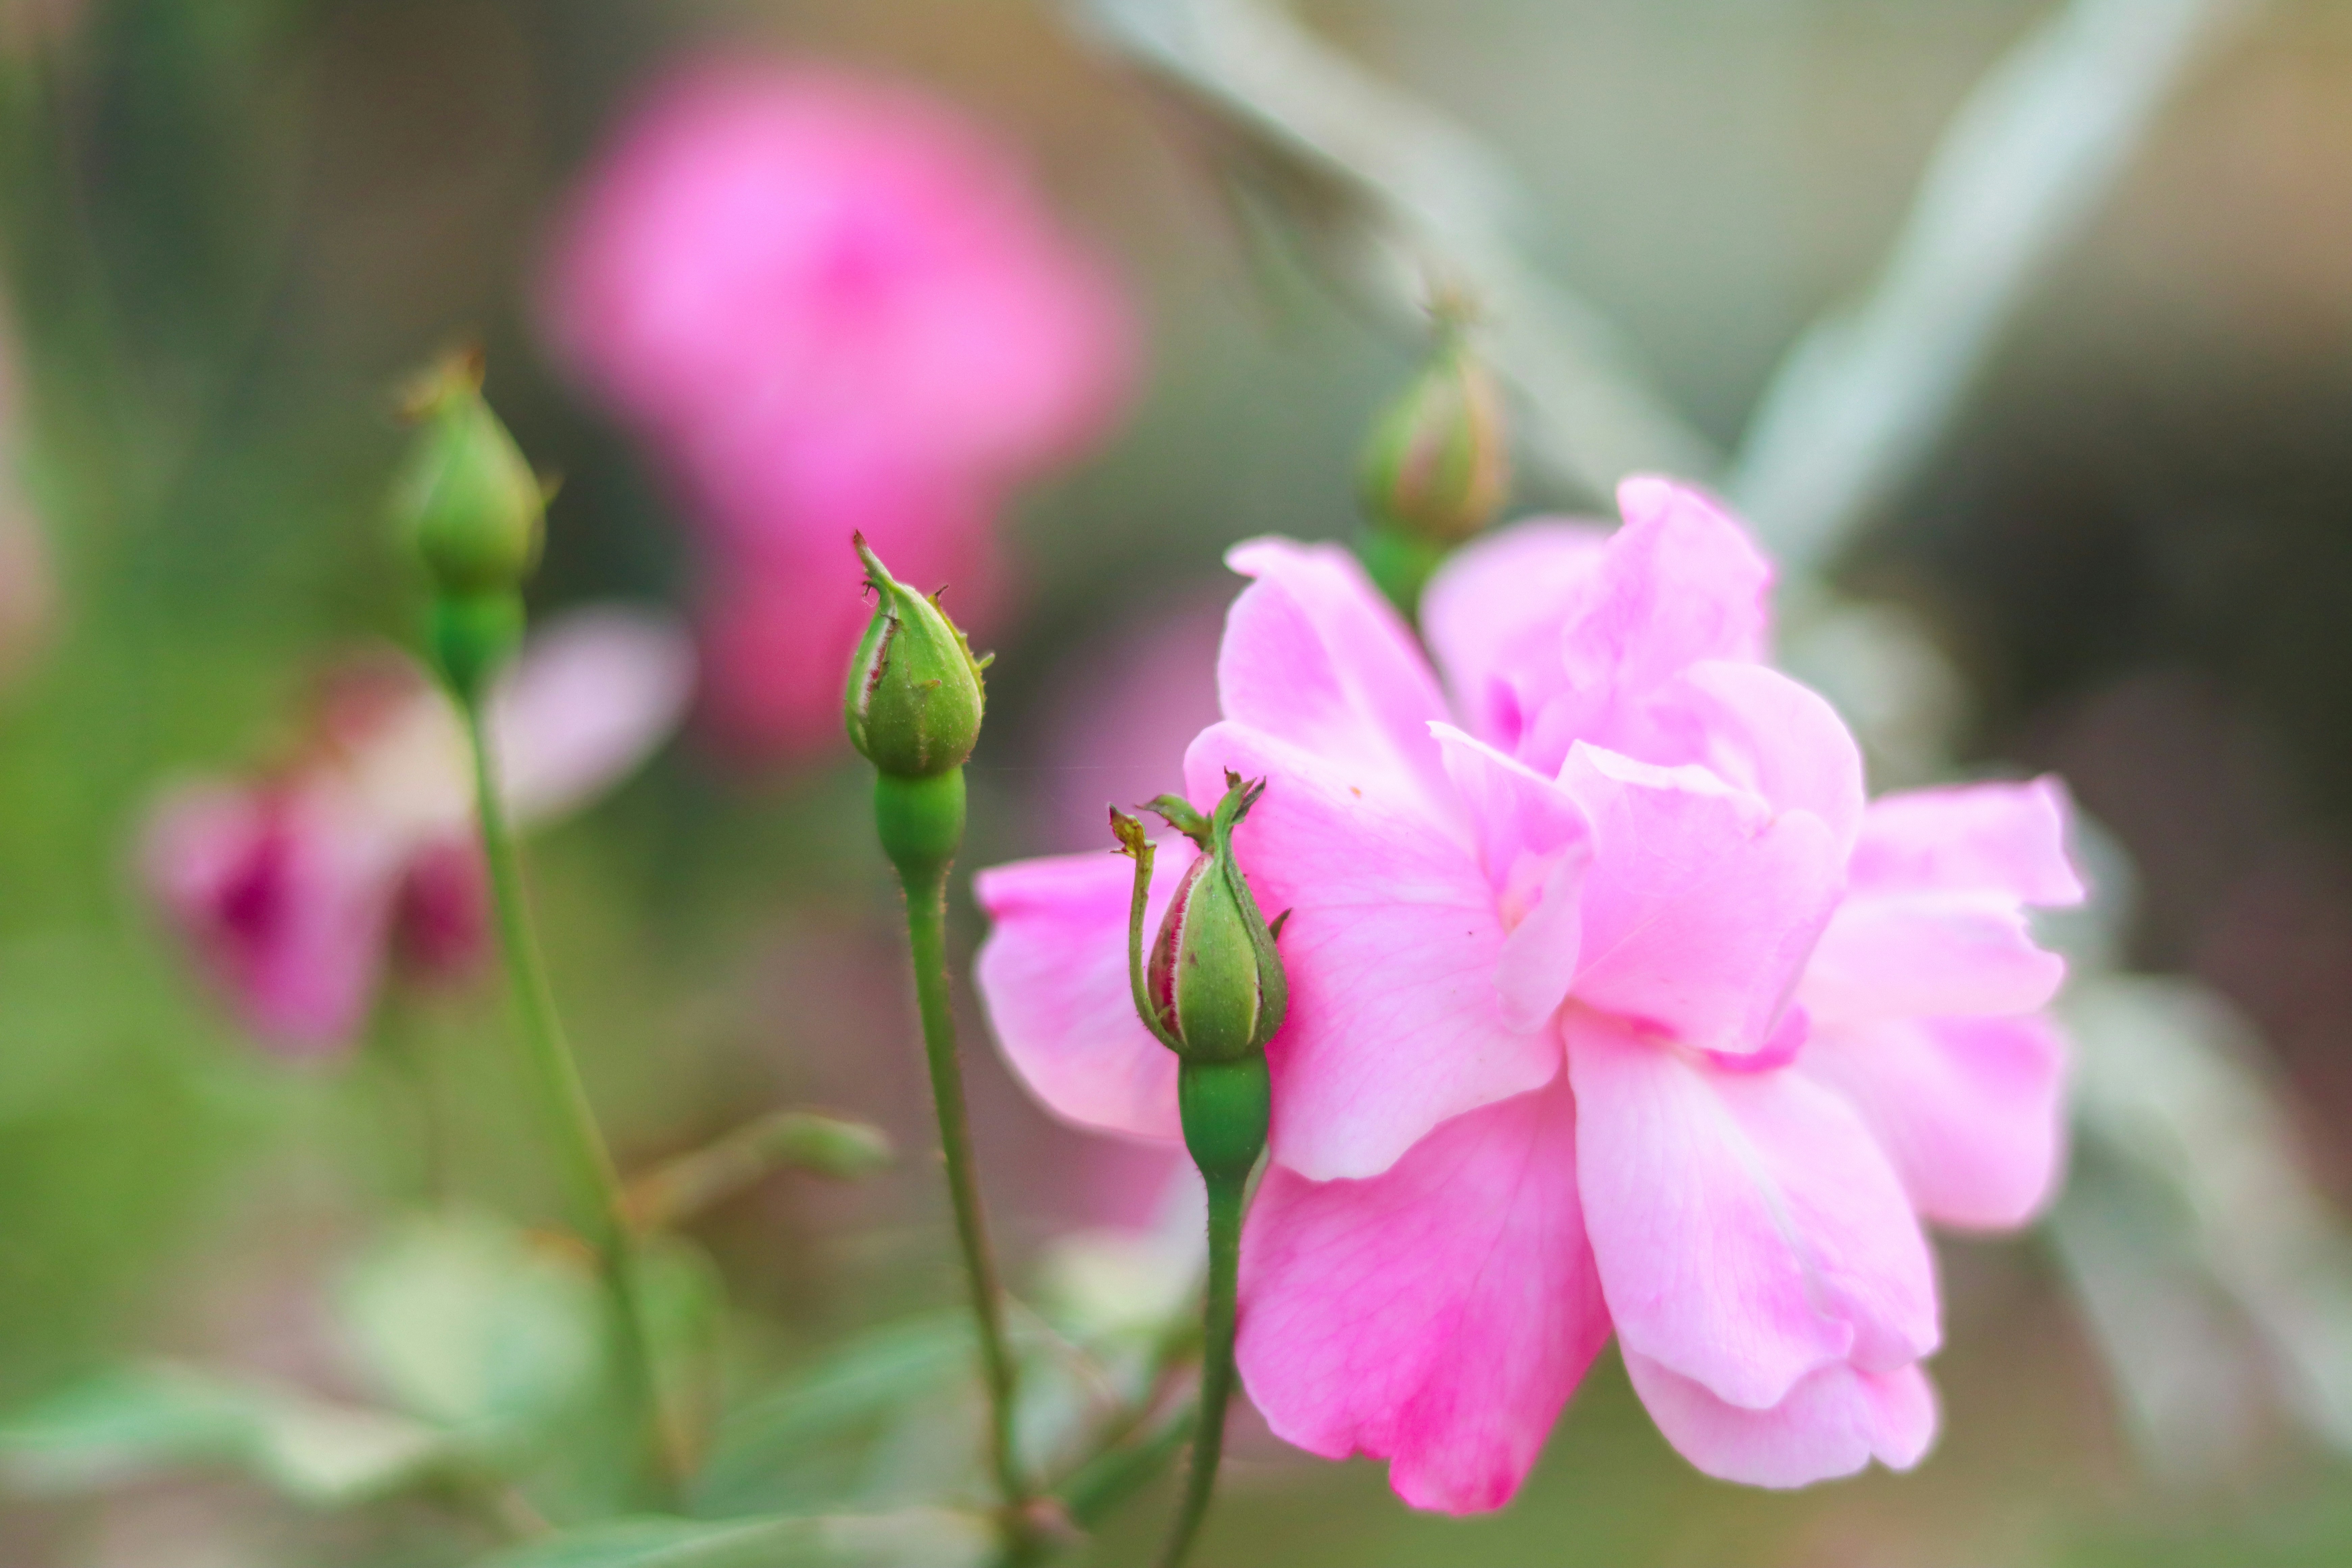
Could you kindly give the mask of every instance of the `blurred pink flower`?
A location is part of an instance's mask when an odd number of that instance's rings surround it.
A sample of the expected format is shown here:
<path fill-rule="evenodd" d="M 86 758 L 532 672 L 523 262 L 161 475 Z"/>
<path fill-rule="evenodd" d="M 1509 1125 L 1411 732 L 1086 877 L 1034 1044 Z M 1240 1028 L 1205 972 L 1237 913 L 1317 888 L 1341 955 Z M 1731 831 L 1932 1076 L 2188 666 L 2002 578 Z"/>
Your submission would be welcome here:
<path fill-rule="evenodd" d="M 993 525 L 1010 486 L 1082 449 L 1111 422 L 1132 375 L 1133 326 L 1108 272 L 1058 227 L 1010 153 L 978 127 L 916 90 L 823 67 L 718 60 L 676 69 L 625 122 L 558 229 L 546 290 L 550 336 L 576 375 L 655 447 L 700 531 L 705 550 L 708 713 L 723 739 L 759 752 L 796 752 L 830 740 L 838 729 L 839 682 L 865 615 L 845 549 L 859 529 L 905 577 L 955 585 L 960 618 L 985 626 L 999 578 Z"/>
<path fill-rule="evenodd" d="M 485 876 L 472 836 L 472 775 L 462 726 L 449 700 L 408 661 L 390 655 L 352 663 L 331 679 L 305 752 L 260 780 L 200 780 L 168 786 L 153 806 L 142 857 L 144 879 L 169 922 L 252 1033 L 277 1050 L 297 1057 L 336 1053 L 360 1030 L 391 961 L 419 979 L 462 977 L 479 960 L 487 928 Z M 630 772 L 674 730 L 688 697 L 694 662 L 682 633 L 639 613 L 600 607 L 562 616 L 532 638 L 493 695 L 489 722 L 505 797 L 520 826 L 549 820 L 574 809 Z"/>
<path fill-rule="evenodd" d="M 1191 798 L 1213 802 L 1226 769 L 1272 782 L 1235 844 L 1265 908 L 1285 910 L 1290 1019 L 1268 1049 L 1276 1098 L 1270 1166 L 1244 1232 L 1239 1356 L 1246 1386 L 1277 1434 L 1318 1454 L 1387 1457 L 1395 1489 L 1414 1505 L 1465 1512 L 1507 1501 L 1591 1360 L 1614 1331 L 1637 1391 L 1671 1442 L 1709 1474 L 1780 1487 L 1920 1458 L 1937 1422 L 1921 1362 L 1938 1345 L 1938 1303 L 1921 1219 L 1987 1228 L 2020 1224 L 2049 1192 L 2060 1155 L 2061 1040 L 2042 1013 L 2064 966 L 2032 942 L 2024 910 L 2083 896 L 2063 846 L 2067 804 L 2054 782 L 1926 791 L 1865 805 L 1858 749 L 1824 700 L 1765 664 L 1769 568 L 1738 524 L 1691 489 L 1636 479 L 1621 489 L 1622 531 L 1533 522 L 1468 547 L 1430 585 L 1423 625 L 1445 683 L 1344 551 L 1262 540 L 1229 557 L 1254 583 L 1231 609 L 1218 668 L 1223 714 L 1187 755 Z M 1176 1137 L 1175 1064 L 1133 1017 L 1124 970 L 1129 865 L 1105 853 L 985 872 L 978 893 L 997 924 L 978 961 L 982 991 L 1006 1055 L 1039 1097 L 1072 1121 L 1132 1134 Z M 1152 920 L 1191 857 L 1163 854 Z"/>

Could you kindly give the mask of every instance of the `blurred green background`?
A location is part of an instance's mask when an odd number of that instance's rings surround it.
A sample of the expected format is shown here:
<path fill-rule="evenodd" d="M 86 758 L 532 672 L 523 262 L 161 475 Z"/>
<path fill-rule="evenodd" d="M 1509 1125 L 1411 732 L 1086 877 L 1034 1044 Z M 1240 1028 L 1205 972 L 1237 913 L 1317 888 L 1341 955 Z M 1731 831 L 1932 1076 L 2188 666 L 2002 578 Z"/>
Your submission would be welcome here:
<path fill-rule="evenodd" d="M 533 329 L 530 287 L 546 218 L 625 95 L 671 52 L 698 43 L 842 58 L 921 79 L 1011 134 L 1065 212 L 1118 258 L 1149 327 L 1149 385 L 1129 425 L 1087 467 L 1025 496 L 1012 527 L 1021 610 L 998 642 L 967 864 L 1089 840 L 1052 816 L 1058 671 L 1100 658 L 1136 620 L 1221 591 L 1220 549 L 1252 533 L 1346 534 L 1355 443 L 1411 354 L 1286 263 L 1256 258 L 1161 112 L 1035 0 L 95 0 L 0 5 L 0 209 L 14 367 L 5 443 L 47 552 L 49 597 L 0 639 L 0 1407 L 134 1353 L 220 1360 L 335 1392 L 347 1385 L 319 1306 L 405 1169 L 380 1065 L 289 1069 L 257 1054 L 184 969 L 130 874 L 137 821 L 160 779 L 264 754 L 325 658 L 355 638 L 410 638 L 419 592 L 380 520 L 399 437 L 385 389 L 459 332 L 484 337 L 493 398 L 535 460 L 565 475 L 534 605 L 677 595 L 684 547 L 642 456 L 555 380 Z M 2213 982 L 2263 1029 L 2322 1189 L 2352 1202 L 2352 6 L 2278 0 L 2202 68 L 2002 347 L 1963 425 L 1842 566 L 1848 587 L 1916 608 L 1966 678 L 1966 756 L 2063 772 L 2140 867 L 2135 958 Z M 1488 136 L 1533 190 L 1540 260 L 1615 319 L 1702 428 L 1728 444 L 1788 341 L 1872 268 L 1946 116 L 2043 6 L 2030 0 L 1323 0 L 1306 14 L 1337 41 Z M 2054 1268 L 2032 1241 L 1948 1247 L 1947 1436 L 1926 1468 L 1780 1497 L 1709 1483 L 1669 1453 L 1605 1356 L 1513 1509 L 1470 1523 L 1410 1515 L 1370 1464 L 1324 1465 L 1245 1427 L 1199 1561 L 1215 1564 L 2314 1564 L 2352 1561 L 2352 1472 L 2282 1426 L 2190 1482 L 2148 1468 Z M 873 1119 L 919 1149 L 923 1112 L 890 888 L 864 824 L 863 770 L 835 761 L 747 777 L 706 758 L 688 735 L 608 803 L 534 843 L 531 867 L 560 992 L 625 1161 L 690 1148 L 765 1104 L 814 1100 Z M 896 1315 L 953 1302 L 944 1215 L 927 1161 L 853 1190 L 781 1174 L 699 1224 L 734 1292 L 739 1385 Z M 421 1502 L 308 1511 L 222 1471 L 62 1496 L 0 1481 L 0 1560 L 31 1568 L 456 1563 L 470 1539 Z M 984 1165 L 1017 1279 L 1056 1232 L 1108 1215 L 1133 1163 L 1057 1131 L 975 1049 Z M 461 1089 L 457 1169 L 470 1193 L 526 1215 L 551 1206 L 531 1130 L 516 1111 L 494 986 L 425 1004 L 415 1024 Z M 1166 1506 L 1154 1493 L 1116 1521 L 1091 1560 L 1135 1561 Z M 1585 500 L 1523 492 L 1523 510 Z"/>

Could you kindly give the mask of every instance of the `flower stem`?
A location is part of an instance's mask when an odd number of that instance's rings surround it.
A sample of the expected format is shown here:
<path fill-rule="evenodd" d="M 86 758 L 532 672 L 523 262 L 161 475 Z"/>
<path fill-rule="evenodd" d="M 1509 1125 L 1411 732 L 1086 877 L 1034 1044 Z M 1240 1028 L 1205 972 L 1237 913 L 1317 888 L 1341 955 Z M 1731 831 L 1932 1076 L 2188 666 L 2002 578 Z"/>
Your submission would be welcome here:
<path fill-rule="evenodd" d="M 1248 1173 L 1204 1172 L 1208 1200 L 1209 1269 L 1204 1310 L 1202 1372 L 1191 1467 L 1184 1493 L 1160 1559 L 1160 1568 L 1180 1568 L 1208 1510 L 1220 1465 L 1226 1410 L 1234 1382 L 1234 1342 L 1239 1242 L 1248 1184 Z"/>
<path fill-rule="evenodd" d="M 625 1219 L 618 1175 L 562 1028 L 524 897 L 520 860 L 500 798 L 480 701 L 468 699 L 464 705 L 476 775 L 478 824 L 488 870 L 502 952 L 521 1017 L 534 1082 L 550 1131 L 556 1139 L 568 1205 L 593 1249 L 610 1300 L 614 1350 L 626 1399 L 644 1436 L 655 1487 L 665 1506 L 676 1502 L 677 1447 L 669 1441 L 651 1345 L 635 1275 L 631 1234 Z"/>
<path fill-rule="evenodd" d="M 991 1410 L 990 1454 L 1016 1561 L 1029 1537 L 1027 1487 L 1018 1461 L 1014 1427 L 1016 1371 L 1004 1327 L 1002 1286 L 982 1210 L 953 1016 L 945 939 L 946 893 L 949 869 L 962 833 L 963 781 L 961 768 L 932 777 L 913 780 L 877 774 L 877 836 L 896 867 L 905 896 L 910 957 L 945 1171 L 980 1345 Z"/>

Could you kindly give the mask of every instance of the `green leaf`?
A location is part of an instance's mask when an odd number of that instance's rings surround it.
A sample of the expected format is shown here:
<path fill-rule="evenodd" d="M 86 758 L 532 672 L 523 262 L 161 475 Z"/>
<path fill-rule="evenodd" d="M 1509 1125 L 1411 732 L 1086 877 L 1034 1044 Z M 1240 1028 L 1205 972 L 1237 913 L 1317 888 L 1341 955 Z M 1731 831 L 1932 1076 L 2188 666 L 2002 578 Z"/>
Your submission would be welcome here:
<path fill-rule="evenodd" d="M 0 1451 L 12 1481 L 36 1490 L 83 1490 L 181 1466 L 209 1463 L 235 1465 L 297 1500 L 327 1507 L 377 1495 L 408 1481 L 446 1457 L 440 1437 L 425 1426 L 394 1414 L 320 1400 L 278 1385 L 166 1363 L 114 1369 L 59 1393 L 0 1425 Z"/>
<path fill-rule="evenodd" d="M 387 1398 L 401 1408 L 480 1444 L 501 1445 L 520 1440 L 577 1408 L 595 1392 L 600 1360 L 601 1309 L 594 1283 L 581 1262 L 488 1215 L 456 1215 L 414 1219 L 392 1232 L 360 1258 L 343 1283 L 339 1302 L 343 1326 L 358 1359 Z"/>
<path fill-rule="evenodd" d="M 654 1519 L 621 1521 L 580 1529 L 498 1554 L 477 1568 L 973 1568 L 993 1555 L 995 1537 L 984 1520 L 972 1514 L 934 1508 L 876 1515 L 788 1515 L 717 1522 Z"/>
<path fill-rule="evenodd" d="M 848 1488 L 836 1476 L 846 1457 L 838 1450 L 876 1438 L 898 1413 L 921 1401 L 937 1409 L 945 1393 L 971 1380 L 975 1352 L 969 1316 L 959 1310 L 908 1320 L 858 1336 L 815 1363 L 793 1380 L 723 1421 L 697 1493 L 700 1511 L 727 1512 L 839 1495 Z"/>

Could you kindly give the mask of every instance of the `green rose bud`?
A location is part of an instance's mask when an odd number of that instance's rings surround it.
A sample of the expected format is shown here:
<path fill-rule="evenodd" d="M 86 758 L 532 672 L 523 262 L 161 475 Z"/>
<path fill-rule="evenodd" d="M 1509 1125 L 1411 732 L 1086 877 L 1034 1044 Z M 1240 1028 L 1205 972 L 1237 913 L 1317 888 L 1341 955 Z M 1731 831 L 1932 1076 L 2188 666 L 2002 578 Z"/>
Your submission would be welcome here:
<path fill-rule="evenodd" d="M 1363 457 L 1360 479 L 1362 503 L 1375 528 L 1442 551 L 1461 543 L 1489 525 L 1507 500 L 1510 479 L 1507 424 L 1503 393 L 1486 365 L 1470 351 L 1461 329 L 1449 327 L 1436 354 L 1419 377 L 1380 417 Z"/>
<path fill-rule="evenodd" d="M 468 351 L 442 361 L 411 391 L 404 411 L 422 425 L 395 487 L 394 515 L 420 555 L 440 594 L 457 596 L 505 594 L 516 590 L 535 568 L 541 546 L 547 489 L 481 394 L 482 364 L 478 353 Z"/>
<path fill-rule="evenodd" d="M 1232 1062 L 1257 1055 L 1280 1026 L 1286 1010 L 1286 983 L 1275 942 L 1281 920 L 1268 926 L 1234 856 L 1231 835 L 1266 786 L 1229 775 L 1227 793 L 1208 820 L 1177 796 L 1163 796 L 1149 807 L 1195 841 L 1204 851 L 1188 869 L 1163 919 L 1147 963 L 1140 953 L 1143 900 L 1149 889 L 1151 848 L 1136 819 L 1114 812 L 1114 830 L 1139 864 L 1138 892 L 1131 910 L 1130 955 L 1138 1009 L 1148 1027 L 1189 1064 Z"/>
<path fill-rule="evenodd" d="M 982 672 L 988 660 L 974 658 L 965 637 L 936 603 L 894 578 L 859 534 L 854 543 L 867 570 L 867 583 L 877 597 L 876 611 L 853 660 L 845 700 L 845 725 L 853 742 L 884 776 L 908 779 L 934 777 L 961 767 L 977 743 L 984 705 Z"/>

